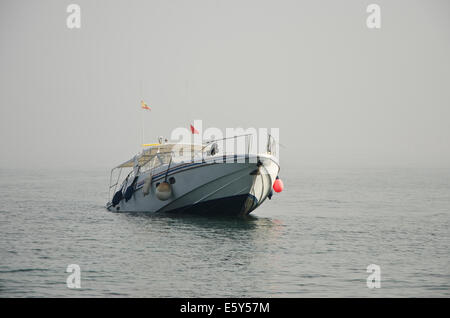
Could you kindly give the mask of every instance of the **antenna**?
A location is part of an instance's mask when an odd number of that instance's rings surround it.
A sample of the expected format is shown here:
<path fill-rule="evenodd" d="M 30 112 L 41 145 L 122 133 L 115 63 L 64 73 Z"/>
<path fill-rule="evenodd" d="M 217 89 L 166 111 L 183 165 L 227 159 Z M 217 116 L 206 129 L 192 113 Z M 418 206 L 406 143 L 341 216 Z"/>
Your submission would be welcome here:
<path fill-rule="evenodd" d="M 141 122 L 142 136 L 141 145 L 144 144 L 144 138 L 145 134 L 144 129 L 144 114 L 142 114 L 143 110 L 141 107 Z M 143 81 L 144 80 L 140 79 L 140 91 L 141 103 L 144 100 L 143 95 Z"/>

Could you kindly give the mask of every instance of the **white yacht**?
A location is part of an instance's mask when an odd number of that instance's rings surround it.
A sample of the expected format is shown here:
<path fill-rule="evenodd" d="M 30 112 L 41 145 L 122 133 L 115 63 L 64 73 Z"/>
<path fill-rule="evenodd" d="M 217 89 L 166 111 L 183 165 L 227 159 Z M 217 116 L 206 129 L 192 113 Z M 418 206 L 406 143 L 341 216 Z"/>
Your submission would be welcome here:
<path fill-rule="evenodd" d="M 162 212 L 213 215 L 247 215 L 264 202 L 268 198 L 272 198 L 274 182 L 278 181 L 279 164 L 274 152 L 276 148 L 276 141 L 269 135 L 266 153 L 251 154 L 248 150 L 244 153 L 227 153 L 218 148 L 219 140 L 210 141 L 200 144 L 159 143 L 150 145 L 142 150 L 138 155 L 112 169 L 111 174 L 107 209 L 116 212 L 147 212 L 151 213 Z M 250 134 L 233 138 L 251 138 Z M 274 187 L 279 192 L 279 187 Z"/>

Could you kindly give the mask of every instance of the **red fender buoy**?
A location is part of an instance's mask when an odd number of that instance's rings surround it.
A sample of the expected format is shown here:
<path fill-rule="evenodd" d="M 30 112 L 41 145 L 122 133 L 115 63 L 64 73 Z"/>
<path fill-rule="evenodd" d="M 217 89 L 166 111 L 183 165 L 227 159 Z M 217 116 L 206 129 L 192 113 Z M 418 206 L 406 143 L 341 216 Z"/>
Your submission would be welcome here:
<path fill-rule="evenodd" d="M 273 185 L 273 188 L 275 192 L 279 193 L 283 191 L 284 186 L 282 181 L 277 175 L 277 177 Z"/>

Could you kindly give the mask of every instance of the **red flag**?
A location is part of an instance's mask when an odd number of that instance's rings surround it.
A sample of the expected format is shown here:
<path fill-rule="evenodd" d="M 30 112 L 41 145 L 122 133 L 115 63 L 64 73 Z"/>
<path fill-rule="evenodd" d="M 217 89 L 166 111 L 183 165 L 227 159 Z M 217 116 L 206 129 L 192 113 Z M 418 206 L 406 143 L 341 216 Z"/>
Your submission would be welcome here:
<path fill-rule="evenodd" d="M 191 126 L 190 124 L 191 133 L 194 134 L 199 134 L 199 133 L 192 124 Z"/>

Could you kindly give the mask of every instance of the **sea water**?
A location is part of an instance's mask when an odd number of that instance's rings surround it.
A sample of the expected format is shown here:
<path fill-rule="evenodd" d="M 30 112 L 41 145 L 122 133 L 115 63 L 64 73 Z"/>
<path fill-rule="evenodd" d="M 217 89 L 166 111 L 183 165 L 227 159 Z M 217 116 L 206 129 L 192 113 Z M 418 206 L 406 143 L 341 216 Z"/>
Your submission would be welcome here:
<path fill-rule="evenodd" d="M 107 170 L 0 170 L 0 297 L 295 297 L 450 297 L 450 268 L 449 264 L 450 226 L 450 169 L 380 168 L 340 169 L 322 168 L 298 168 L 281 172 L 286 189 L 280 194 L 276 194 L 246 218 L 215 218 L 173 215 L 151 215 L 143 213 L 112 213 L 105 209 L 109 174 Z M 69 288 L 67 267 L 71 264 L 79 265 L 80 288 Z M 366 280 L 371 273 L 366 270 L 371 263 L 379 266 L 379 288 L 369 288 Z"/>

